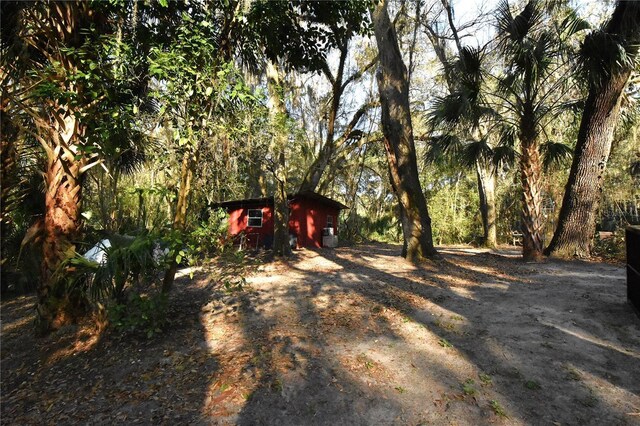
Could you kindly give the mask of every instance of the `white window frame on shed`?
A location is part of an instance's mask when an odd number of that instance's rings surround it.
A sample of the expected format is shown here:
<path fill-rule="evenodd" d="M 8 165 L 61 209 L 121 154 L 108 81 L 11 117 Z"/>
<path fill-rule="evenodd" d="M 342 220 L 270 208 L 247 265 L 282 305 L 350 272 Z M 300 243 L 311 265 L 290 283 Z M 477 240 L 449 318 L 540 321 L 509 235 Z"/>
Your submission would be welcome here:
<path fill-rule="evenodd" d="M 247 216 L 247 227 L 257 228 L 261 228 L 263 225 L 263 210 L 261 209 L 248 209 Z M 259 225 L 252 225 L 252 220 L 256 220 L 259 219 Z M 259 212 L 259 217 L 256 213 L 254 212 Z M 252 217 L 252 213 L 254 214 Z"/>

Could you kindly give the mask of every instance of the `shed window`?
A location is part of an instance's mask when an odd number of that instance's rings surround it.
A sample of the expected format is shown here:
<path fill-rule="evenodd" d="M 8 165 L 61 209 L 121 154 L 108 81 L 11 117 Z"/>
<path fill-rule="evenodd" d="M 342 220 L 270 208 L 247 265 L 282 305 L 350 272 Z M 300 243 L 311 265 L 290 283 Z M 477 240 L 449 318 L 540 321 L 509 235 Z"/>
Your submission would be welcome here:
<path fill-rule="evenodd" d="M 326 227 L 329 228 L 333 228 L 334 224 L 333 220 L 333 216 L 332 215 L 328 215 L 327 218 L 327 223 Z"/>
<path fill-rule="evenodd" d="M 249 209 L 248 212 L 248 224 L 247 222 L 248 227 L 262 227 L 263 214 L 262 210 L 258 209 Z"/>

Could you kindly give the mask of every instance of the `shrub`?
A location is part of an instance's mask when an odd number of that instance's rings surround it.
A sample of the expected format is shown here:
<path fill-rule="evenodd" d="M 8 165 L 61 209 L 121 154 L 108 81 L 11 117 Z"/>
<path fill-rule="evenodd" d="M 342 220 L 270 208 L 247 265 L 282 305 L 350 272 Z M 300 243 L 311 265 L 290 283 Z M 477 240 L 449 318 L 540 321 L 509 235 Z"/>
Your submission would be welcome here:
<path fill-rule="evenodd" d="M 149 338 L 161 332 L 167 323 L 166 313 L 168 304 L 168 297 L 164 294 L 159 294 L 151 296 L 141 295 L 133 293 L 129 298 L 126 303 L 116 303 L 107 307 L 109 322 L 116 330 L 127 333 L 141 334 Z"/>

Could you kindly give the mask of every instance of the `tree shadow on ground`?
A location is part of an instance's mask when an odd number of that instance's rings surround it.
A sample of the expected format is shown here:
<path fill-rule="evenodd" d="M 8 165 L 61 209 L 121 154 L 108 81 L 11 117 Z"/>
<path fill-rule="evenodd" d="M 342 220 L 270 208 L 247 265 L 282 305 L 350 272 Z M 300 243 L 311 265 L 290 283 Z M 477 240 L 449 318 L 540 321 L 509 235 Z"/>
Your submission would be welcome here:
<path fill-rule="evenodd" d="M 632 422 L 625 410 L 632 411 L 638 402 L 638 372 L 635 367 L 640 352 L 637 319 L 624 301 L 624 291 L 607 293 L 608 286 L 566 282 L 564 269 L 577 269 L 574 262 L 535 265 L 486 253 L 448 252 L 442 262 L 411 267 L 382 269 L 376 266 L 376 259 L 397 253 L 397 246 L 371 245 L 355 249 L 317 250 L 317 254 L 336 266 L 320 273 L 293 265 L 299 284 L 276 296 L 295 306 L 293 315 L 304 330 L 316 330 L 305 334 L 305 343 L 301 345 L 285 336 L 283 342 L 276 341 L 269 331 L 277 324 L 277 314 L 268 329 L 256 329 L 254 320 L 245 321 L 244 332 L 259 340 L 274 353 L 305 360 L 304 365 L 281 363 L 277 356 L 263 366 L 264 377 L 240 414 L 240 423 L 371 423 L 373 419 L 404 422 L 445 419 L 448 411 L 459 414 L 458 421 L 496 421 L 491 416 L 503 405 L 513 421 L 524 422 L 600 424 L 604 421 Z M 447 400 L 445 412 L 419 413 L 406 411 L 416 406 L 406 403 L 412 395 L 375 394 L 369 391 L 366 380 L 355 378 L 344 361 L 345 351 L 336 349 L 336 343 L 350 339 L 356 352 L 374 347 L 371 342 L 381 340 L 402 347 L 417 376 L 424 375 L 417 383 L 442 383 L 444 391 L 423 390 L 423 396 L 437 407 L 438 401 Z M 432 335 L 431 344 L 449 344 L 453 347 L 439 355 L 458 359 L 476 374 L 465 380 L 491 377 L 486 397 L 459 389 L 467 376 L 460 375 L 460 367 L 438 358 L 430 349 L 413 345 L 402 323 Z M 340 298 L 357 302 L 351 305 L 351 322 L 362 325 L 368 332 L 341 331 L 339 321 L 328 333 L 322 323 L 324 312 L 334 312 Z M 378 315 L 370 310 L 357 310 L 359 300 L 391 315 Z M 567 297 L 567 292 L 589 294 L 587 298 Z M 368 407 L 380 407 L 387 415 L 368 412 Z M 273 385 L 275 376 L 282 378 L 278 387 Z M 332 381 L 339 383 L 342 389 L 330 387 Z M 624 276 L 618 272 L 612 275 L 617 280 Z M 456 411 L 455 405 L 467 405 Z M 393 321 L 394 313 L 401 321 Z"/>
<path fill-rule="evenodd" d="M 299 252 L 292 261 L 267 263 L 245 259 L 252 268 L 261 267 L 244 290 L 228 292 L 224 282 L 240 283 L 245 270 L 231 261 L 214 265 L 215 274 L 198 273 L 191 285 L 179 280 L 172 296 L 168 332 L 150 340 L 109 336 L 94 342 L 81 326 L 71 327 L 41 341 L 32 337 L 30 320 L 24 315 L 36 299 L 2 302 L 2 423 L 25 424 L 59 423 L 266 424 L 346 424 L 493 423 L 632 424 L 639 409 L 640 321 L 626 303 L 623 269 L 587 263 L 554 261 L 528 265 L 518 259 L 461 249 L 443 250 L 444 261 L 411 266 L 398 257 L 398 246 L 374 244 L 359 247 Z M 510 418 L 500 417 L 501 408 Z"/>
<path fill-rule="evenodd" d="M 168 313 L 170 323 L 165 332 L 149 339 L 138 335 L 121 336 L 114 332 L 107 332 L 105 336 L 95 329 L 95 323 L 88 322 L 64 327 L 44 338 L 35 338 L 33 331 L 33 309 L 35 297 L 25 297 L 20 303 L 2 304 L 2 424 L 67 424 L 74 423 L 111 424 L 115 423 L 166 424 L 188 423 L 200 417 L 202 395 L 208 391 L 210 377 L 218 371 L 218 360 L 201 345 L 205 331 L 199 320 L 200 308 L 212 298 L 212 290 L 206 284 L 206 274 L 195 279 L 205 280 L 201 285 L 190 285 L 180 289 L 171 301 Z"/>

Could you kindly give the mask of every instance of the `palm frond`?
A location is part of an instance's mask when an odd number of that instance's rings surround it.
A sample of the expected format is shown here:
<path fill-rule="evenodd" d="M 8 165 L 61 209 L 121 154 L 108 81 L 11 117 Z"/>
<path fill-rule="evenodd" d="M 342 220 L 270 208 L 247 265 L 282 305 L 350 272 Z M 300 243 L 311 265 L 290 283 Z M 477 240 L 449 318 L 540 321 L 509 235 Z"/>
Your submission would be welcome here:
<path fill-rule="evenodd" d="M 493 158 L 493 150 L 486 139 L 482 139 L 477 141 L 472 141 L 464 145 L 464 146 L 459 157 L 460 162 L 465 166 L 470 167 L 474 165 L 476 161 L 485 161 Z"/>
<path fill-rule="evenodd" d="M 577 114 L 578 113 L 582 112 L 584 109 L 585 104 L 585 100 L 584 99 L 580 99 L 576 100 L 571 100 L 566 102 L 560 103 L 557 108 L 563 111 L 569 111 Z"/>
<path fill-rule="evenodd" d="M 494 166 L 496 169 L 501 168 L 505 166 L 509 166 L 513 165 L 518 157 L 518 153 L 513 147 L 505 145 L 494 147 L 493 152 L 492 161 Z"/>
<path fill-rule="evenodd" d="M 568 39 L 578 33 L 584 31 L 592 29 L 590 23 L 578 16 L 574 9 L 569 9 L 566 16 L 563 20 L 560 25 L 561 36 L 564 40 Z"/>
<path fill-rule="evenodd" d="M 433 107 L 428 116 L 428 120 L 431 126 L 434 127 L 442 126 L 449 127 L 457 124 L 464 120 L 465 115 L 469 108 L 469 104 L 463 93 L 455 92 L 443 97 L 438 97 L 434 102 Z"/>
<path fill-rule="evenodd" d="M 498 34 L 501 39 L 500 46 L 507 49 L 509 45 L 518 44 L 524 41 L 540 24 L 543 16 L 543 12 L 539 1 L 535 0 L 530 0 L 519 14 L 514 17 L 509 4 L 507 0 L 502 0 L 499 4 L 496 13 Z"/>
<path fill-rule="evenodd" d="M 514 147 L 518 138 L 518 129 L 514 126 L 509 125 L 505 123 L 502 123 L 499 128 L 498 141 L 498 146 L 505 146 Z"/>
<path fill-rule="evenodd" d="M 598 29 L 586 36 L 581 46 L 578 57 L 579 68 L 588 81 L 595 85 L 599 85 L 612 76 L 625 69 L 633 68 L 636 64 L 639 57 L 640 45 L 630 43 L 623 37 L 617 34 L 610 34 Z"/>
<path fill-rule="evenodd" d="M 425 160 L 428 163 L 440 163 L 445 162 L 450 159 L 457 156 L 463 147 L 461 140 L 456 135 L 450 134 L 442 134 L 444 135 L 432 136 L 429 140 Z"/>
<path fill-rule="evenodd" d="M 558 167 L 566 165 L 571 159 L 574 151 L 568 146 L 562 143 L 549 141 L 540 145 L 540 151 L 542 158 L 545 171 Z"/>
<path fill-rule="evenodd" d="M 449 66 L 453 74 L 458 78 L 465 79 L 476 82 L 481 82 L 483 78 L 483 70 L 482 68 L 484 56 L 482 49 L 468 46 L 464 46 L 459 53 L 455 60 L 450 63 Z"/>

